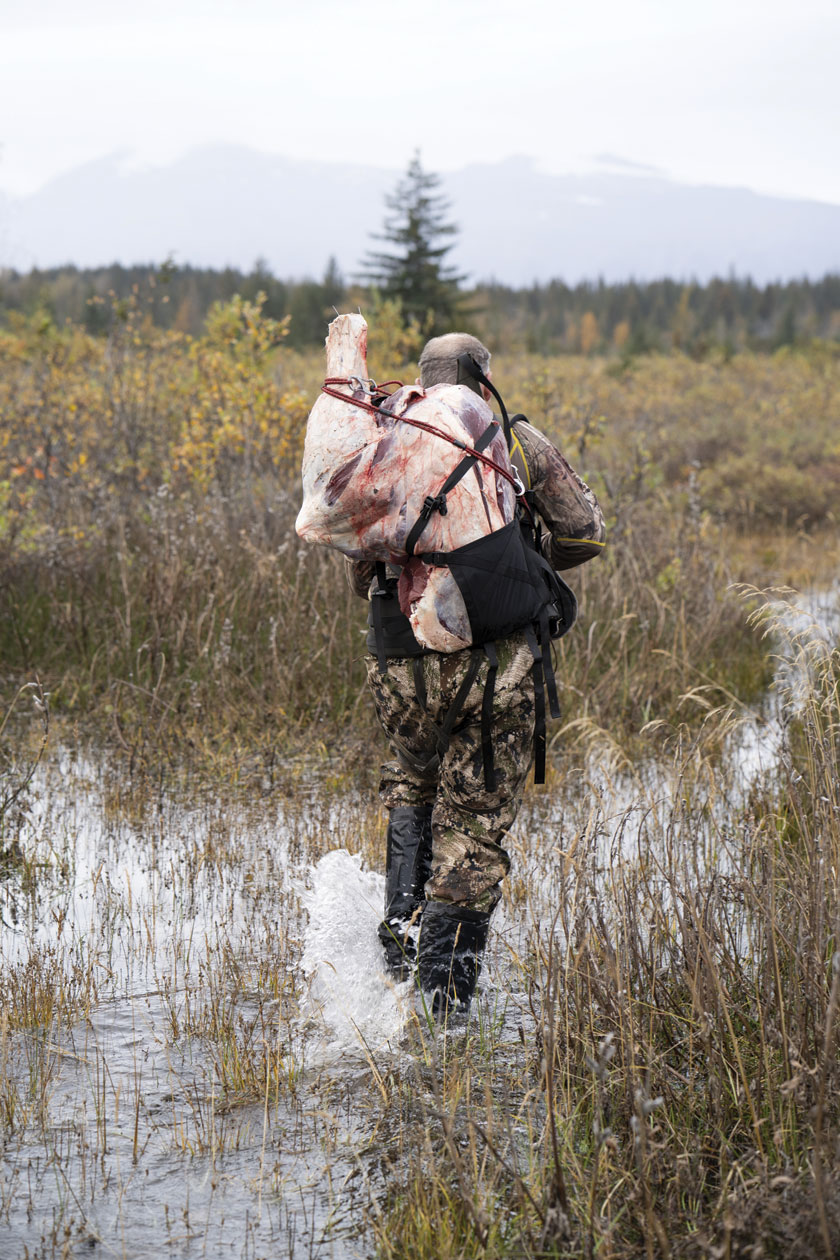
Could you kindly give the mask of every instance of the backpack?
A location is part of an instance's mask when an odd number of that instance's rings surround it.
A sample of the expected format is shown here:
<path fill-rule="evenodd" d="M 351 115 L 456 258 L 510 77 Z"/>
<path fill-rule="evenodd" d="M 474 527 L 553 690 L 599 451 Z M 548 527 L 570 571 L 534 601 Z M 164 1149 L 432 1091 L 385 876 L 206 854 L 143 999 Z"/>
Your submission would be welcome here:
<path fill-rule="evenodd" d="M 477 675 L 482 650 L 489 663 L 482 708 L 482 743 L 485 783 L 490 792 L 495 788 L 492 749 L 492 704 L 498 663 L 495 642 L 523 630 L 532 654 L 535 697 L 535 782 L 545 782 L 545 693 L 552 717 L 560 717 L 550 644 L 572 628 L 578 610 L 574 594 L 541 554 L 532 494 L 522 486 L 514 520 L 450 552 L 417 550 L 424 530 L 435 510 L 445 514 L 447 496 L 475 464 L 477 455 L 495 431 L 495 422 L 474 442 L 474 450 L 461 459 L 436 494 L 429 494 L 406 539 L 406 554 L 428 566 L 448 569 L 457 584 L 467 613 L 474 656 L 468 677 Z M 386 627 L 396 648 L 389 654 L 420 655 L 410 649 L 410 628 L 404 615 L 388 605 L 396 598 L 395 581 L 388 578 L 384 562 L 376 561 L 377 584 L 371 598 L 372 640 L 381 673 L 387 671 Z M 512 426 L 503 399 L 469 353 L 458 357 L 459 372 L 489 388 L 499 404 L 509 455 L 514 445 Z M 444 752 L 458 716 L 457 698 L 439 731 L 439 752 Z M 461 706 L 467 693 L 462 688 Z"/>
<path fill-rule="evenodd" d="M 336 547 L 351 558 L 375 561 L 377 580 L 371 599 L 369 644 L 383 673 L 389 656 L 414 656 L 417 700 L 425 708 L 419 657 L 426 652 L 472 651 L 467 677 L 439 730 L 439 752 L 444 752 L 466 697 L 485 656 L 489 663 L 482 708 L 482 743 L 486 786 L 493 791 L 492 708 L 498 661 L 495 642 L 521 630 L 532 652 L 535 705 L 535 780 L 542 783 L 545 772 L 545 693 L 553 717 L 560 716 L 549 644 L 570 629 L 577 613 L 574 595 L 542 556 L 533 500 L 510 461 L 516 442 L 502 397 L 469 354 L 459 356 L 457 386 L 434 386 L 428 391 L 387 381 L 382 387 L 366 378 L 366 324 L 361 314 L 337 316 L 327 335 L 327 377 L 308 421 L 302 467 L 304 499 L 294 527 L 301 538 Z M 487 387 L 500 405 L 504 435 L 480 393 L 479 383 Z M 439 514 L 428 550 L 418 550 L 434 513 Z M 462 452 L 450 470 L 446 443 Z M 399 580 L 388 575 L 386 562 L 399 566 Z M 422 430 L 442 440 L 430 447 Z M 429 476 L 444 482 L 428 486 Z M 461 484 L 456 499 L 446 499 Z"/>

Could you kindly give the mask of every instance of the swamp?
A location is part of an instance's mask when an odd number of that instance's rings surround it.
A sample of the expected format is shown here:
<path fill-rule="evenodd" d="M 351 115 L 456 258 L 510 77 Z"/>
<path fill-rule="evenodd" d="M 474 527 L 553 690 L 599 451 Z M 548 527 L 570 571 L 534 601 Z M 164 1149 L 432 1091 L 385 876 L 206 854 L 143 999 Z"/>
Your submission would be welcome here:
<path fill-rule="evenodd" d="M 555 647 L 563 718 L 550 726 L 547 784 L 529 788 L 508 842 L 512 863 L 470 1016 L 438 1027 L 412 985 L 386 981 L 375 934 L 383 897 L 384 817 L 376 795 L 384 750 L 364 685 L 364 604 L 350 593 L 339 555 L 300 544 L 293 531 L 305 419 L 323 377 L 323 357 L 286 347 L 285 327 L 242 298 L 214 307 L 199 337 L 150 326 L 138 293 L 103 336 L 23 318 L 0 335 L 0 1257 L 326 1257 L 829 1258 L 840 1255 L 840 818 L 839 353 L 824 345 L 695 360 L 677 353 L 616 360 L 507 353 L 493 363 L 505 399 L 553 438 L 598 494 L 609 523 L 606 554 L 567 576 L 581 603 L 578 626 Z M 392 377 L 391 346 L 371 332 L 371 371 Z"/>

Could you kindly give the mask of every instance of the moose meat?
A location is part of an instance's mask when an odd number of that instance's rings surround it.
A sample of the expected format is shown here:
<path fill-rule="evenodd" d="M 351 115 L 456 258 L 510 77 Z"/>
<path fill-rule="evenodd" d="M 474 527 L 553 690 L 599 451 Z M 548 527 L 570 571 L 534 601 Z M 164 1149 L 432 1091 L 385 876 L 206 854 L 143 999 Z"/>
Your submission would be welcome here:
<path fill-rule="evenodd" d="M 327 378 L 342 380 L 340 399 L 322 392 L 310 413 L 306 431 L 302 472 L 304 496 L 295 529 L 302 539 L 334 547 L 353 559 L 380 560 L 400 568 L 399 599 L 419 642 L 433 651 L 451 652 L 470 645 L 470 627 L 461 594 L 449 570 L 406 555 L 406 541 L 428 498 L 437 496 L 464 453 L 452 440 L 470 449 L 494 419 L 490 408 L 479 395 L 463 385 L 405 386 L 383 401 L 375 413 L 360 404 L 368 402 L 366 353 L 367 325 L 360 315 L 341 315 L 331 323 L 327 338 Z M 432 511 L 416 545 L 417 552 L 449 552 L 498 529 L 513 520 L 516 493 L 506 475 L 478 460 L 446 497 L 446 512 Z M 500 428 L 483 452 L 498 466 L 511 469 L 505 439 Z M 445 437 L 415 426 L 411 420 L 431 426 Z"/>

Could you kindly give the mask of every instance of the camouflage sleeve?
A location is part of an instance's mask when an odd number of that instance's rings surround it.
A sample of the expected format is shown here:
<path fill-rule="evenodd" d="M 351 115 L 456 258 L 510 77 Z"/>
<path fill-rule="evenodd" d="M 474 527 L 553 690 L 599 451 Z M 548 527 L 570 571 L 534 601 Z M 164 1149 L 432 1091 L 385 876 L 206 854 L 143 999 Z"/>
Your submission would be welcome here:
<path fill-rule="evenodd" d="M 344 557 L 346 575 L 350 586 L 354 593 L 363 598 L 367 599 L 369 590 L 374 577 L 375 569 L 374 561 L 354 560 Z"/>
<path fill-rule="evenodd" d="M 548 530 L 543 536 L 542 552 L 557 571 L 577 566 L 599 554 L 605 546 L 605 526 L 603 516 L 595 494 L 578 475 L 557 448 L 541 433 L 525 420 L 518 420 L 513 427 L 522 446 L 530 477 L 530 487 L 533 492 L 535 505 Z"/>

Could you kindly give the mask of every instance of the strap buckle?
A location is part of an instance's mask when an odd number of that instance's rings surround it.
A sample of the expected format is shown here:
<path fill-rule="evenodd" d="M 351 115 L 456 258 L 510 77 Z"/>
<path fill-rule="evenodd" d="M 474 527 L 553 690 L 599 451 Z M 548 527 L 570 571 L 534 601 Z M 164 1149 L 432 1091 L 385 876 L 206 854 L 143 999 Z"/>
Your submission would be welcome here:
<path fill-rule="evenodd" d="M 446 497 L 443 492 L 437 496 L 426 496 L 423 507 L 421 510 L 421 515 L 424 519 L 428 520 L 436 509 L 442 516 L 446 516 L 448 511 Z"/>
<path fill-rule="evenodd" d="M 379 597 L 382 598 L 391 598 L 393 593 L 388 587 L 388 579 L 386 565 L 381 561 L 375 562 L 375 575 L 377 583 L 377 588 L 371 591 L 371 598 Z"/>

